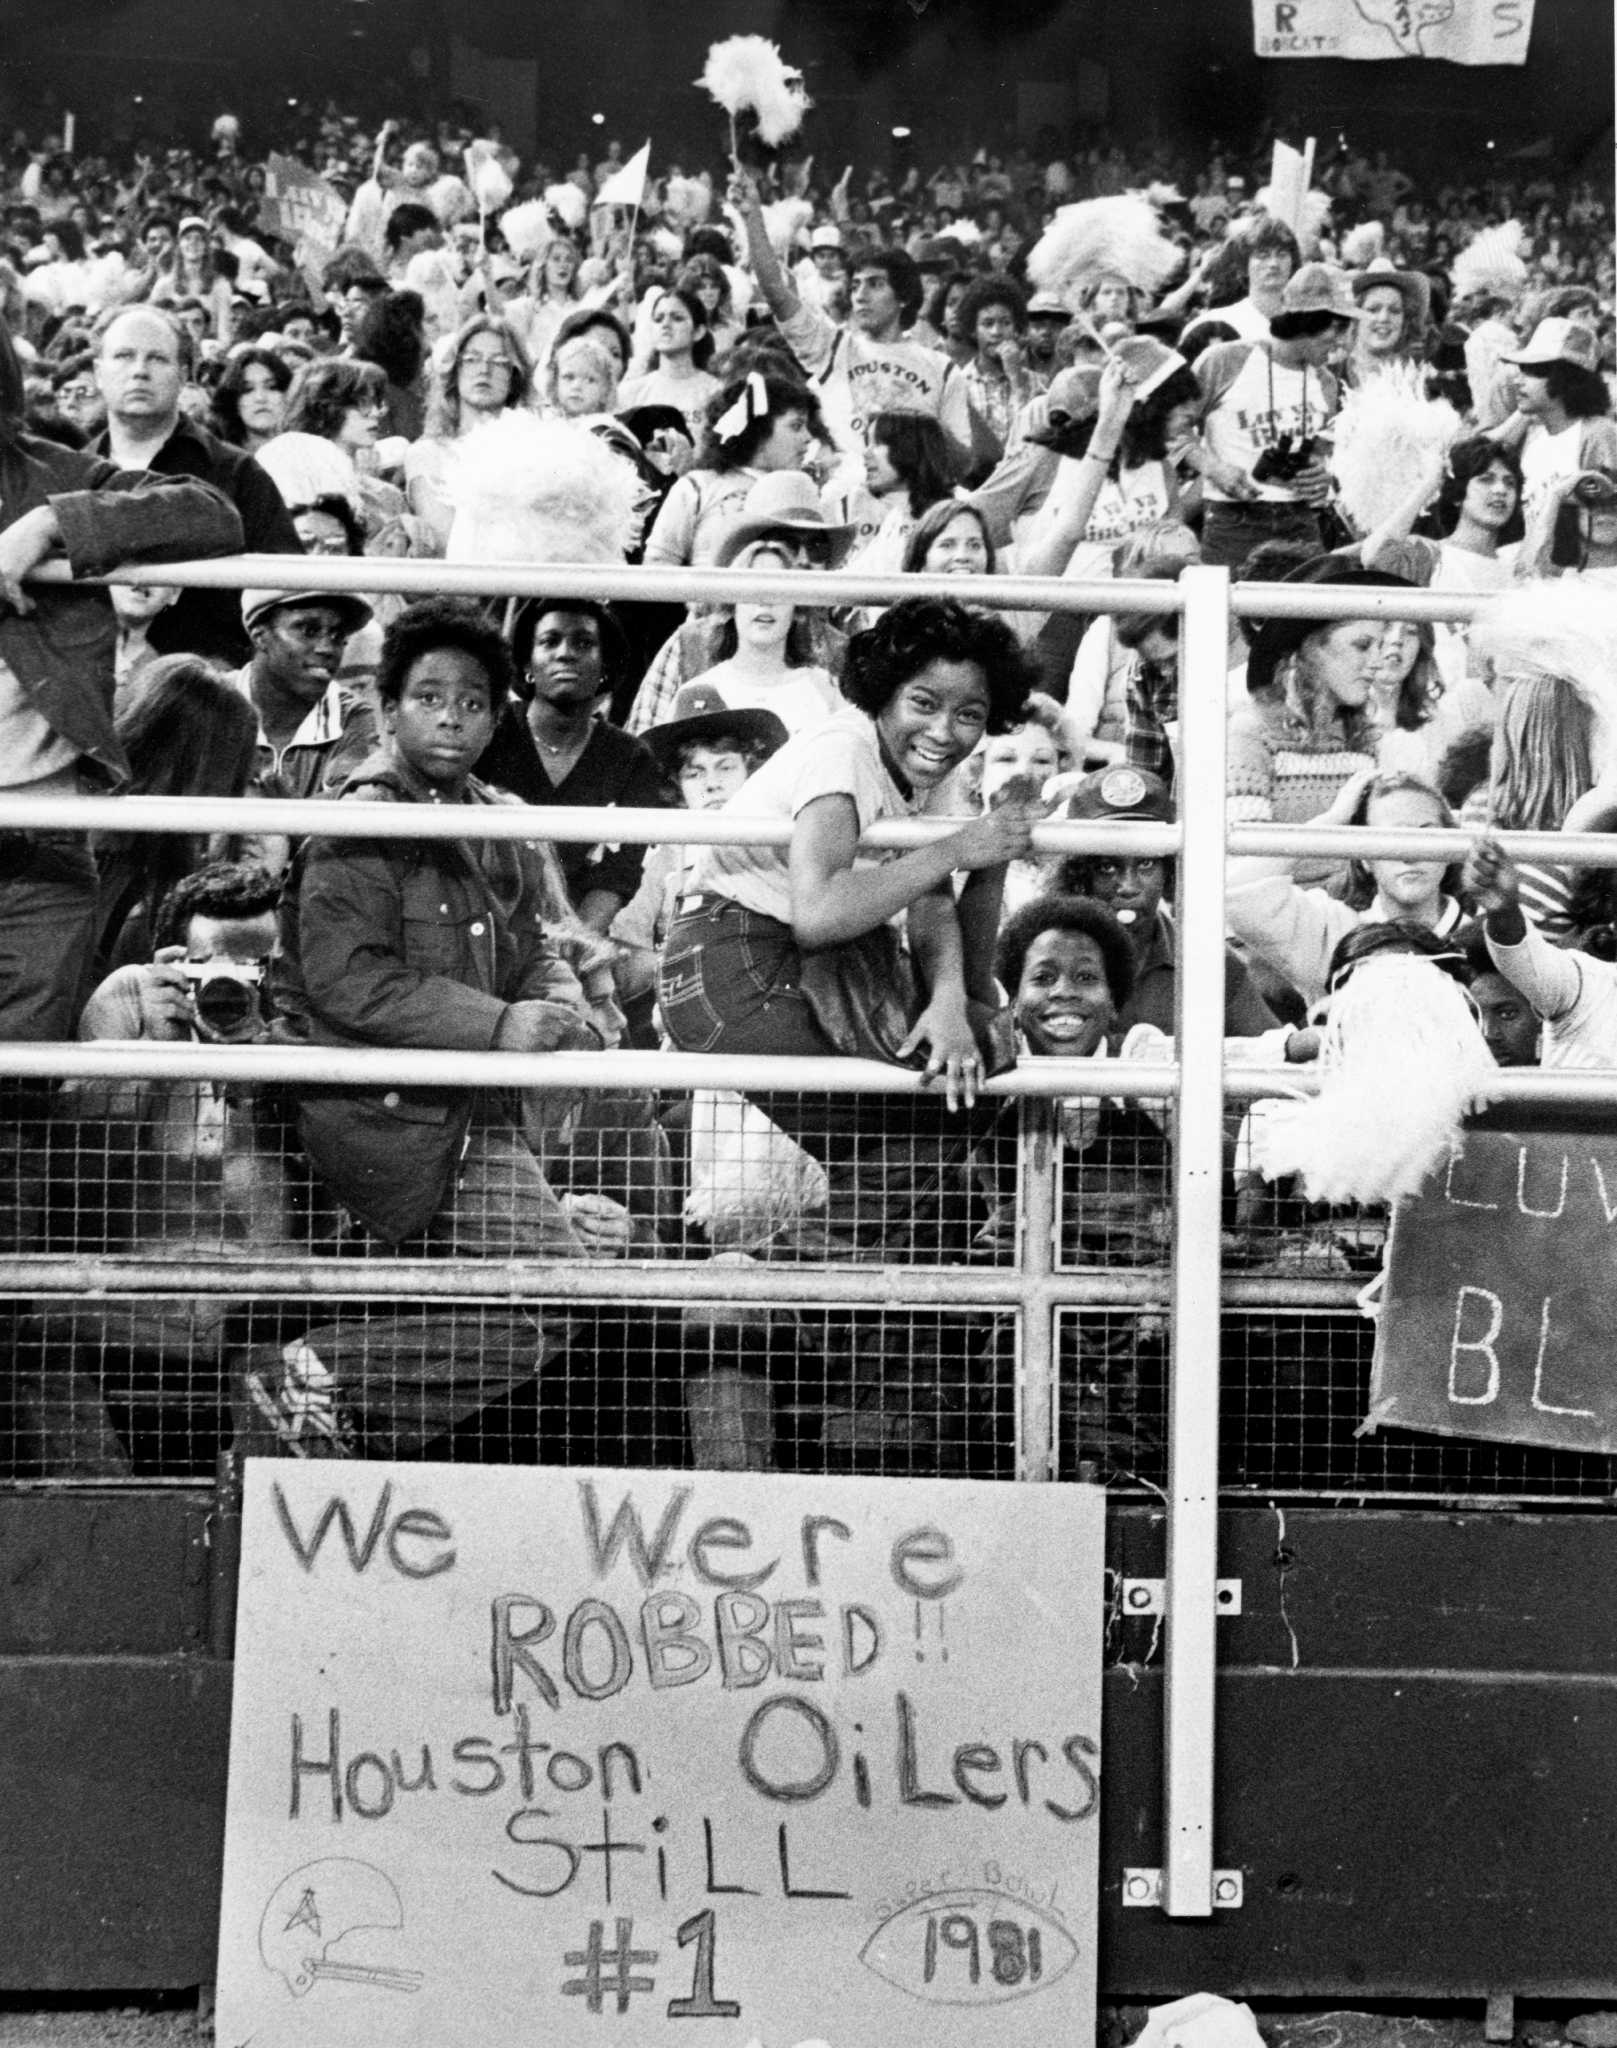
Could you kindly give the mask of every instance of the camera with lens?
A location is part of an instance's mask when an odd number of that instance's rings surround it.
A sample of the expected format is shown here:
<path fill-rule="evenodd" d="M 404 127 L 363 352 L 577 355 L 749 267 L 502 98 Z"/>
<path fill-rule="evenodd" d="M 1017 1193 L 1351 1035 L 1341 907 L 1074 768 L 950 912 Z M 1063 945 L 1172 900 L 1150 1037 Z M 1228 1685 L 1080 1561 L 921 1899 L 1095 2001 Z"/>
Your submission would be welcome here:
<path fill-rule="evenodd" d="M 1313 438 L 1302 439 L 1290 434 L 1283 434 L 1270 446 L 1262 450 L 1250 473 L 1254 483 L 1283 485 L 1292 483 L 1301 472 L 1317 460 L 1319 443 Z"/>
<path fill-rule="evenodd" d="M 249 1042 L 264 1034 L 262 991 L 265 970 L 263 962 L 220 960 L 198 961 L 187 960 L 180 963 L 188 984 L 195 1037 L 222 1042 Z"/>

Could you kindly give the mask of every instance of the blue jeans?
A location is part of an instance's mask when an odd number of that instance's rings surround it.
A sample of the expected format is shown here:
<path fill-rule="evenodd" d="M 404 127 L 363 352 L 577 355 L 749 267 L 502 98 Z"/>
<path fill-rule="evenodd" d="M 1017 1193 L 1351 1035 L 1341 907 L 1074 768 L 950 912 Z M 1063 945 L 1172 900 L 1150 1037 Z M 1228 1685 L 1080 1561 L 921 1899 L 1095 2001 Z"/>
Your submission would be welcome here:
<path fill-rule="evenodd" d="M 834 1232 L 860 1250 L 905 1260 L 963 1257 L 980 1218 L 967 1155 L 982 1116 L 949 1110 L 941 1094 L 816 1096 L 772 1090 L 751 1094 L 760 1109 L 826 1167 L 831 1186 L 829 1220 Z M 664 1029 L 676 1048 L 689 1052 L 834 1058 L 838 1049 L 820 1028 L 800 986 L 801 951 L 789 925 L 710 893 L 692 901 L 675 920 L 663 952 L 658 996 Z"/>
<path fill-rule="evenodd" d="M 97 871 L 84 834 L 66 831 L 0 831 L 0 1038 L 18 1041 L 71 1041 L 85 999 L 97 921 Z"/>
<path fill-rule="evenodd" d="M 1314 552 L 1323 552 L 1324 545 L 1318 512 L 1302 501 L 1245 501 L 1237 503 L 1218 500 L 1205 504 L 1201 541 L 1201 560 L 1205 566 L 1224 566 L 1237 576 L 1251 554 L 1262 543 L 1272 540 L 1295 541 L 1306 545 Z"/>

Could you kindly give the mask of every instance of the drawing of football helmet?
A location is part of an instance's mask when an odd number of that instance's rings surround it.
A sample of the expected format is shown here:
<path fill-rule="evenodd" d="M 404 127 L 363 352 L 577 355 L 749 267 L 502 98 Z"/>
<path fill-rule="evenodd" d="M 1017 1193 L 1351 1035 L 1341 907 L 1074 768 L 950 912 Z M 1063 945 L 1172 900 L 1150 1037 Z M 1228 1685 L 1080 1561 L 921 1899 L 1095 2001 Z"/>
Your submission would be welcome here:
<path fill-rule="evenodd" d="M 423 1979 L 419 1972 L 331 1957 L 329 1952 L 351 1934 L 362 1929 L 402 1930 L 405 1921 L 400 1897 L 391 1879 L 372 1866 L 357 1859 L 327 1858 L 304 1865 L 282 1880 L 270 1897 L 260 1922 L 259 1947 L 264 1966 L 281 1977 L 294 1996 L 303 1997 L 319 1980 L 358 1983 L 404 1992 L 417 1991 Z"/>

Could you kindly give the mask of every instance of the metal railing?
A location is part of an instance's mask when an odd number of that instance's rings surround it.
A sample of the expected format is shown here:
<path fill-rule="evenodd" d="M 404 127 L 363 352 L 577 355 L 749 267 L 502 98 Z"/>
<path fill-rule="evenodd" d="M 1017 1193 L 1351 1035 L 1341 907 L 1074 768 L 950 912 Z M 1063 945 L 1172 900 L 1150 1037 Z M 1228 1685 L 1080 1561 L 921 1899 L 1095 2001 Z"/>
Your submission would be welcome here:
<path fill-rule="evenodd" d="M 1354 1281 L 1247 1279 L 1222 1272 L 1220 1209 L 1224 1104 L 1298 1089 L 1299 1070 L 1223 1069 L 1224 948 L 1223 871 L 1225 853 L 1463 854 L 1468 834 L 1225 826 L 1223 780 L 1228 619 L 1281 616 L 1470 619 L 1488 599 L 1442 593 L 1230 585 L 1222 570 L 1190 569 L 1176 585 L 756 572 L 501 567 L 309 558 L 297 563 L 300 589 L 730 600 L 763 597 L 811 605 L 888 602 L 925 593 L 1039 611 L 1178 613 L 1182 622 L 1180 819 L 1172 826 L 1045 823 L 1033 835 L 1040 854 L 1121 849 L 1178 856 L 1177 1066 L 1038 1059 L 988 1083 L 987 1094 L 1026 1102 L 1016 1263 L 1004 1266 L 717 1265 L 652 1261 L 514 1263 L 509 1261 L 114 1255 L 91 1260 L 36 1252 L 0 1258 L 0 1299 L 23 1300 L 265 1294 L 333 1299 L 616 1301 L 969 1309 L 1013 1313 L 1020 1327 L 1015 1473 L 1031 1481 L 1055 1477 L 1056 1326 L 1063 1310 L 1165 1308 L 1169 1311 L 1164 1910 L 1179 1918 L 1211 1915 L 1221 1306 L 1352 1303 Z M 0 1048 L 0 1077 L 521 1087 L 525 1090 L 768 1088 L 902 1096 L 922 1087 L 918 1075 L 864 1062 L 716 1058 L 672 1053 L 514 1055 L 180 1045 L 11 1044 Z M 25 825 L 146 832 L 216 830 L 573 841 L 783 843 L 788 832 L 695 813 L 377 806 L 107 797 L 0 801 L 0 829 Z M 1171 1104 L 1172 1257 L 1169 1272 L 1064 1270 L 1057 1253 L 1055 1102 L 1083 1095 Z M 262 557 L 119 571 L 106 580 L 218 587 L 277 586 L 286 558 Z M 1617 1073 L 1501 1074 L 1496 1096 L 1503 1101 L 1608 1104 L 1617 1096 Z M 1520 853 L 1617 866 L 1617 840 L 1536 834 L 1509 841 Z M 872 831 L 870 846 L 911 846 L 948 827 L 916 820 Z"/>

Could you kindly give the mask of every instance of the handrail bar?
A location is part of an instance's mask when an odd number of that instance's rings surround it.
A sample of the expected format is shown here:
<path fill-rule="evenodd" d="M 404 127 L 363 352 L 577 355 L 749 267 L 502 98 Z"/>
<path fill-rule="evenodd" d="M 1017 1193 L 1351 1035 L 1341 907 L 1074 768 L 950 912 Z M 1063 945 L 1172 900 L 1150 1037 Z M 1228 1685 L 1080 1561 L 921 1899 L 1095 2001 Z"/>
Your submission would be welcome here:
<path fill-rule="evenodd" d="M 820 1094 L 940 1094 L 941 1088 L 917 1069 L 837 1056 L 728 1055 L 632 1050 L 531 1053 L 295 1045 L 276 1043 L 225 1045 L 186 1040 L 17 1041 L 0 1044 L 0 1076 L 12 1077 L 362 1086 L 534 1088 L 570 1092 L 583 1088 L 697 1089 Z M 1170 1098 L 1178 1091 L 1177 1068 L 1154 1063 L 1097 1059 L 1027 1061 L 983 1084 L 982 1092 L 998 1097 L 1096 1095 L 1124 1098 Z"/>
<path fill-rule="evenodd" d="M 584 1088 L 702 1089 L 817 1094 L 914 1094 L 939 1091 L 915 1069 L 841 1057 L 732 1056 L 660 1051 L 521 1053 L 313 1047 L 281 1044 L 221 1045 L 197 1041 L 98 1040 L 78 1042 L 16 1041 L 0 1044 L 0 1077 L 366 1086 L 533 1088 L 569 1092 Z M 999 1098 L 1173 1099 L 1179 1093 L 1178 1066 L 1131 1060 L 1036 1058 L 982 1083 L 980 1093 Z M 1515 1068 L 1490 1075 L 1486 1096 L 1492 1104 L 1599 1106 L 1617 1104 L 1617 1068 Z M 1312 1094 L 1317 1084 L 1311 1067 L 1226 1064 L 1222 1078 L 1223 1095 L 1231 1102 Z"/>
<path fill-rule="evenodd" d="M 1141 579 L 1073 580 L 1061 577 L 864 574 L 857 571 L 785 571 L 515 563 L 480 563 L 371 557 L 240 555 L 162 564 L 132 564 L 75 580 L 66 562 L 47 561 L 29 580 L 45 583 L 164 585 L 217 589 L 280 588 L 408 595 L 575 596 L 608 600 L 719 604 L 762 598 L 814 607 L 891 604 L 912 597 L 950 597 L 995 608 L 1053 612 L 1181 614 L 1186 602 L 1177 582 Z M 1230 610 L 1241 618 L 1351 618 L 1372 616 L 1435 622 L 1473 621 L 1497 601 L 1497 594 L 1398 587 L 1249 583 L 1230 586 Z"/>
<path fill-rule="evenodd" d="M 559 843 L 788 845 L 791 823 L 678 809 L 504 805 L 343 805 L 326 798 L 96 796 L 0 797 L 0 831 L 22 828 L 142 833 L 318 835 L 323 838 L 529 840 L 540 838 Z M 1320 856 L 1367 859 L 1407 855 L 1462 862 L 1476 841 L 1466 829 L 1396 830 L 1358 826 L 1249 824 L 1226 828 L 1227 852 L 1236 857 Z M 1182 827 L 1170 824 L 1051 820 L 1033 827 L 1033 851 L 1052 854 L 1111 853 L 1173 855 L 1183 852 Z M 1595 867 L 1617 867 L 1617 834 L 1507 831 L 1498 837 L 1517 859 Z M 859 843 L 865 849 L 906 850 L 949 835 L 964 819 L 937 817 L 886 821 L 866 831 Z"/>

